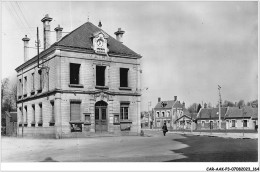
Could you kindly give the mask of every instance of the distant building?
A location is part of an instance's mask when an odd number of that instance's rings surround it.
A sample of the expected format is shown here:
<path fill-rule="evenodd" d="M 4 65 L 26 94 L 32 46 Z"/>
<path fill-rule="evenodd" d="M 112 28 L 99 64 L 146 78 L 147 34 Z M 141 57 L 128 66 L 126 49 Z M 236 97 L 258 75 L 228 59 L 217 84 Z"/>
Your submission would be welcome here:
<path fill-rule="evenodd" d="M 228 107 L 227 113 L 225 114 L 226 126 L 227 129 L 256 129 L 258 126 L 258 108 L 254 108 L 250 106 L 246 106 L 241 108 L 235 107 Z"/>
<path fill-rule="evenodd" d="M 177 96 L 174 96 L 174 100 L 162 101 L 161 102 L 161 98 L 158 98 L 158 102 L 154 108 L 153 110 L 154 120 L 154 128 L 161 128 L 163 125 L 165 121 L 168 128 L 169 129 L 177 129 L 177 127 L 176 120 L 183 115 L 183 110 L 185 107 L 185 103 L 179 103 L 181 102 L 177 100 Z"/>
<path fill-rule="evenodd" d="M 246 106 L 241 108 L 237 107 L 222 107 L 221 110 L 221 128 L 229 130 L 230 129 L 249 129 L 253 130 L 257 128 L 258 128 L 258 108 L 254 108 L 250 106 Z M 198 112 L 197 119 L 197 128 L 198 130 L 203 129 L 218 129 L 219 123 L 219 108 L 203 108 Z"/>
<path fill-rule="evenodd" d="M 197 114 L 198 113 L 188 113 L 190 112 L 186 109 L 185 108 L 182 116 L 181 116 L 177 119 L 176 120 L 176 124 L 177 128 L 175 129 L 180 130 L 184 129 L 187 130 L 187 129 L 190 130 L 192 126 L 193 131 L 195 128 L 195 122 Z"/>
<path fill-rule="evenodd" d="M 90 22 L 87 22 L 66 35 L 62 38 L 62 28 L 59 26 L 55 28 L 57 40 L 54 44 L 50 44 L 50 23 L 53 19 L 46 15 L 41 21 L 43 22 L 44 38 L 42 44 L 44 49 L 39 55 L 39 64 L 36 56 L 30 59 L 28 54 L 29 38 L 23 38 L 24 44 L 24 63 L 16 68 L 17 74 L 17 85 L 18 93 L 17 108 L 19 127 L 19 135 L 61 138 L 68 137 L 82 137 L 97 133 L 124 134 L 131 134 L 135 135 L 139 134 L 141 126 L 140 119 L 140 60 L 141 56 L 124 45 L 122 40 L 124 32 L 120 27 L 115 33 L 116 39 L 109 35 L 101 29 L 101 22 L 98 27 Z"/>
<path fill-rule="evenodd" d="M 218 129 L 219 123 L 219 108 L 201 108 L 198 113 L 197 116 L 196 121 L 197 119 L 197 126 L 196 128 L 200 130 L 201 129 Z M 226 126 L 225 122 L 225 118 L 224 118 L 227 111 L 227 108 L 223 108 L 222 106 L 221 111 L 221 128 L 223 128 L 223 130 Z"/>

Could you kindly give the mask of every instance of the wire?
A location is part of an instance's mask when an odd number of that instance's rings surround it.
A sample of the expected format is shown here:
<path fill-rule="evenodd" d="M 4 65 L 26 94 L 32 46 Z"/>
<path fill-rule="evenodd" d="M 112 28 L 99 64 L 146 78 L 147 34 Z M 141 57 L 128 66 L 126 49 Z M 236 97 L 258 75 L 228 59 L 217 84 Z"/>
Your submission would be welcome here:
<path fill-rule="evenodd" d="M 9 12 L 12 17 L 16 22 L 15 22 L 18 28 L 20 29 L 21 33 L 24 33 L 24 30 L 20 27 L 18 23 L 21 21 L 17 20 L 17 19 L 13 11 L 10 6 L 9 6 L 7 2 L 3 4 L 7 4 L 5 6 L 7 7 Z M 20 22 L 20 24 L 21 24 L 21 23 Z"/>
<path fill-rule="evenodd" d="M 32 30 L 29 28 L 31 28 L 26 19 L 18 3 L 19 2 L 15 2 L 18 7 L 18 8 L 21 13 L 24 20 L 27 25 L 27 26 L 29 29 L 32 34 Z"/>

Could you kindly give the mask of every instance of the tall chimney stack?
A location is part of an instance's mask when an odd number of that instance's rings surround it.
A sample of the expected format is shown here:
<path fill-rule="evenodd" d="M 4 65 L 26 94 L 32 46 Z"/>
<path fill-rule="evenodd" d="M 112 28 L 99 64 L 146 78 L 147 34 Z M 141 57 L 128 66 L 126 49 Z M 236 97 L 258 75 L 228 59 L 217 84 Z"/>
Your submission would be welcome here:
<path fill-rule="evenodd" d="M 123 43 L 123 34 L 126 32 L 120 29 L 122 28 L 118 28 L 118 32 L 117 30 L 114 34 L 116 35 L 116 39 L 120 42 Z"/>
<path fill-rule="evenodd" d="M 161 98 L 159 96 L 158 98 L 158 102 L 161 102 Z"/>
<path fill-rule="evenodd" d="M 41 20 L 43 23 L 43 34 L 44 50 L 50 47 L 50 24 L 48 24 L 52 21 L 52 17 L 51 19 L 47 13 L 44 18 Z"/>
<path fill-rule="evenodd" d="M 62 27 L 61 28 L 59 24 L 54 30 L 56 31 L 56 41 L 58 42 L 62 37 L 62 32 L 63 28 Z"/>
<path fill-rule="evenodd" d="M 174 101 L 177 101 L 177 96 L 174 96 Z"/>
<path fill-rule="evenodd" d="M 21 40 L 24 41 L 24 62 L 26 62 L 28 60 L 29 56 L 29 51 L 28 47 L 30 39 L 27 37 L 27 35 L 25 35 L 25 37 Z"/>

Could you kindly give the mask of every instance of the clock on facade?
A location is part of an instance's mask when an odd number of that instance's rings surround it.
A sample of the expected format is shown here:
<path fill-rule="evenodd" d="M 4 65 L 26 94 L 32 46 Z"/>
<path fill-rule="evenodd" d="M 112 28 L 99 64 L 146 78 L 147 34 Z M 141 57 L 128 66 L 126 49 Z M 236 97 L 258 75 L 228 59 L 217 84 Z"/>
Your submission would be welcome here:
<path fill-rule="evenodd" d="M 102 39 L 98 39 L 97 41 L 97 45 L 100 47 L 104 46 L 103 45 L 103 40 Z"/>

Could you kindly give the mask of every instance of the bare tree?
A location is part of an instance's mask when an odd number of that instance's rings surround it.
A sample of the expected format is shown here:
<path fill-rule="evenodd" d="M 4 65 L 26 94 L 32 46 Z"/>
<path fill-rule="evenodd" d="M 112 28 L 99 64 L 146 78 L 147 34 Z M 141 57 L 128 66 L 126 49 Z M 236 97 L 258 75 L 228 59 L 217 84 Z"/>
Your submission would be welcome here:
<path fill-rule="evenodd" d="M 199 112 L 202 107 L 201 104 L 199 104 L 197 110 L 197 114 Z"/>
<path fill-rule="evenodd" d="M 16 85 L 15 83 L 12 87 L 10 84 L 10 80 L 8 78 L 4 78 L 1 82 L 1 110 L 2 114 L 6 111 L 15 111 L 16 109 Z"/>
<path fill-rule="evenodd" d="M 242 107 L 246 105 L 245 104 L 244 100 L 239 100 L 238 104 L 236 105 L 240 108 Z"/>
<path fill-rule="evenodd" d="M 234 107 L 236 105 L 232 102 L 227 100 L 225 100 L 223 106 L 224 107 Z"/>
<path fill-rule="evenodd" d="M 189 114 L 190 113 L 196 113 L 197 104 L 195 103 L 194 103 L 188 107 Z"/>

